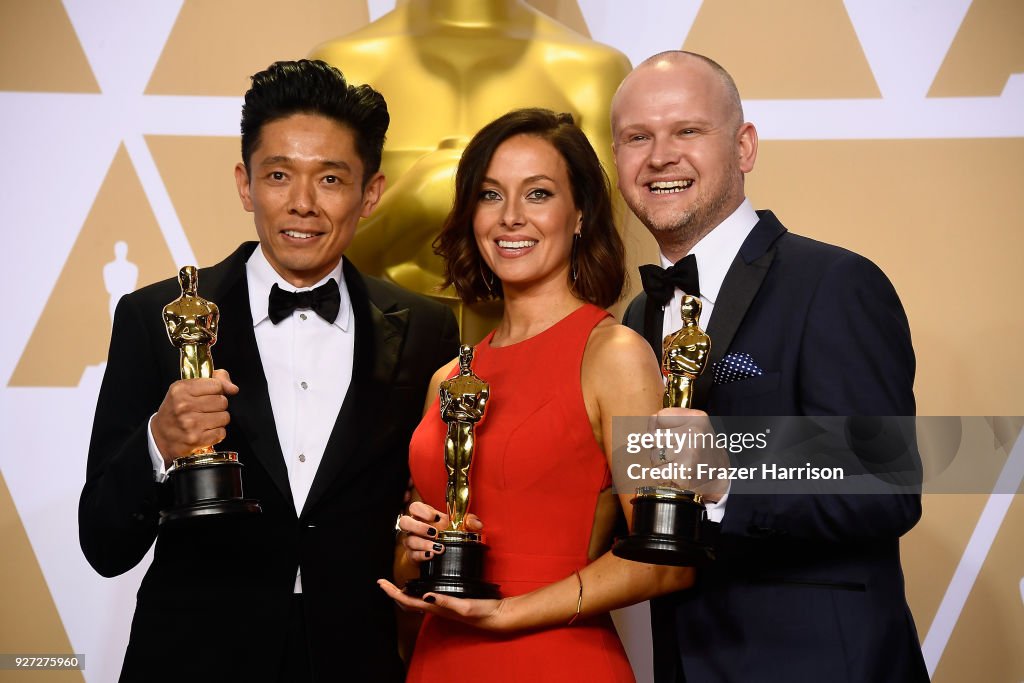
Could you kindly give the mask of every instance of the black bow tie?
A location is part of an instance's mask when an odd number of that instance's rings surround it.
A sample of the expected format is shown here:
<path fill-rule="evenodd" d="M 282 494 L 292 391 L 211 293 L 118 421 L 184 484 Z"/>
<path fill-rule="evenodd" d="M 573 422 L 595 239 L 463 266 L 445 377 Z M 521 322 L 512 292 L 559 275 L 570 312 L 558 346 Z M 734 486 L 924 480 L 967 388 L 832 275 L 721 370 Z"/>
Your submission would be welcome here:
<path fill-rule="evenodd" d="M 662 307 L 666 305 L 672 300 L 676 287 L 687 294 L 700 297 L 699 280 L 696 259 L 694 255 L 690 254 L 665 270 L 656 265 L 644 265 L 639 267 L 643 288 L 650 299 Z"/>
<path fill-rule="evenodd" d="M 340 308 L 340 293 L 338 283 L 332 278 L 324 284 L 314 289 L 300 292 L 290 292 L 282 289 L 275 283 L 270 292 L 269 298 L 268 315 L 273 324 L 277 324 L 289 316 L 297 309 L 311 309 L 318 315 L 329 323 L 333 323 L 337 318 Z"/>

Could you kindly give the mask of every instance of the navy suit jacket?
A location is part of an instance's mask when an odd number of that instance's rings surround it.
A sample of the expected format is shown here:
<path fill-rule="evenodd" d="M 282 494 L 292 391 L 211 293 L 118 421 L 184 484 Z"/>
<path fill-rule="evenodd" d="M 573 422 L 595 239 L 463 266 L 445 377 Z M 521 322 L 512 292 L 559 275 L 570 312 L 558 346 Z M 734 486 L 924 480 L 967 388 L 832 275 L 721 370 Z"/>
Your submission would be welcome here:
<path fill-rule="evenodd" d="M 246 497 L 258 499 L 263 514 L 199 519 L 181 526 L 158 527 L 159 509 L 170 506 L 170 485 L 155 483 L 147 445 L 147 424 L 171 383 L 180 378 L 178 352 L 168 341 L 161 317 L 162 308 L 181 293 L 176 279 L 159 282 L 124 297 L 117 307 L 108 362 L 98 400 L 79 515 L 81 545 L 90 564 L 104 576 L 116 576 L 134 567 L 156 540 L 154 558 L 141 585 L 122 674 L 122 681 L 279 681 L 296 570 L 301 563 L 304 613 L 314 680 L 337 680 L 340 672 L 354 680 L 401 681 L 405 674 L 397 654 L 393 604 L 375 584 L 377 578 L 390 576 L 393 558 L 393 523 L 408 483 L 407 451 L 433 371 L 457 355 L 458 330 L 451 310 L 382 281 L 362 276 L 346 261 L 342 265 L 355 319 L 353 377 L 302 512 L 295 511 L 251 318 L 244 264 L 257 243 L 246 243 L 220 264 L 200 271 L 200 294 L 218 305 L 223 316 L 213 354 L 216 367 L 227 369 L 241 391 L 229 399 L 230 425 L 219 449 L 238 451 Z"/>
<path fill-rule="evenodd" d="M 920 494 L 866 495 L 776 495 L 746 491 L 744 482 L 732 481 L 718 544 L 718 562 L 699 572 L 694 588 L 651 601 L 656 679 L 659 683 L 738 681 L 863 682 L 928 680 L 916 630 L 905 598 L 898 539 L 921 517 Z M 696 382 L 694 406 L 720 416 L 913 415 L 915 362 L 906 315 L 891 283 L 871 261 L 846 250 L 789 233 L 770 211 L 758 211 L 759 218 L 730 267 L 707 327 L 712 349 L 707 369 Z M 641 293 L 628 307 L 623 322 L 645 336 L 660 354 L 663 313 Z M 748 353 L 764 374 L 715 386 L 711 366 L 731 353 Z"/>

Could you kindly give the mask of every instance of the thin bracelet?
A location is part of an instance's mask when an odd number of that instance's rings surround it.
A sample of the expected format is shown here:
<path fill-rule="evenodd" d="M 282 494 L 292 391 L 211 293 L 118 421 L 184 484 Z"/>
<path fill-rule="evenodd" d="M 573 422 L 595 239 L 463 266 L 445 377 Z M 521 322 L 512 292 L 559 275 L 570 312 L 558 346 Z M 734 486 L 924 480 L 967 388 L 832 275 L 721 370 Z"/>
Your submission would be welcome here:
<path fill-rule="evenodd" d="M 578 570 L 574 570 L 579 586 L 578 600 L 575 614 L 570 619 L 567 624 L 567 626 L 571 626 L 580 616 L 581 612 L 583 596 L 583 584 Z"/>

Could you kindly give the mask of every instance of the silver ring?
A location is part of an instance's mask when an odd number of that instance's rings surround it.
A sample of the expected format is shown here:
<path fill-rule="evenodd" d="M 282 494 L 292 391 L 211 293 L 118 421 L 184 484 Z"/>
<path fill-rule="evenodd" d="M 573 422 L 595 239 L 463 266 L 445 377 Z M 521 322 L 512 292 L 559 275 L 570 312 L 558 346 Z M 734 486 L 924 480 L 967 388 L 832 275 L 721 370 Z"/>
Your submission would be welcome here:
<path fill-rule="evenodd" d="M 394 526 L 394 534 L 396 539 L 399 534 L 403 532 L 400 526 L 400 522 L 403 516 L 403 513 L 399 513 L 396 519 Z"/>

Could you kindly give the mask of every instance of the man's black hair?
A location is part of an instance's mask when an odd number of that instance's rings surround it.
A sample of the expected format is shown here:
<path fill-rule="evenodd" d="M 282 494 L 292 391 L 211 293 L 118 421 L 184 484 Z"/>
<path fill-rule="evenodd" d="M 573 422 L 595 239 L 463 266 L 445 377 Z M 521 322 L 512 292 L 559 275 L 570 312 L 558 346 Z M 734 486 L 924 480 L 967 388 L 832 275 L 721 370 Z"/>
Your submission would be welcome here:
<path fill-rule="evenodd" d="M 357 152 L 364 166 L 363 185 L 380 169 L 383 145 L 390 119 L 385 100 L 381 94 L 368 85 L 355 86 L 348 84 L 340 70 L 322 61 L 301 59 L 297 61 L 279 61 L 251 77 L 252 85 L 245 95 L 241 120 L 241 151 L 246 170 L 250 172 L 251 155 L 259 143 L 262 127 L 268 123 L 297 114 L 311 114 L 323 116 L 347 127 L 352 131 Z"/>

